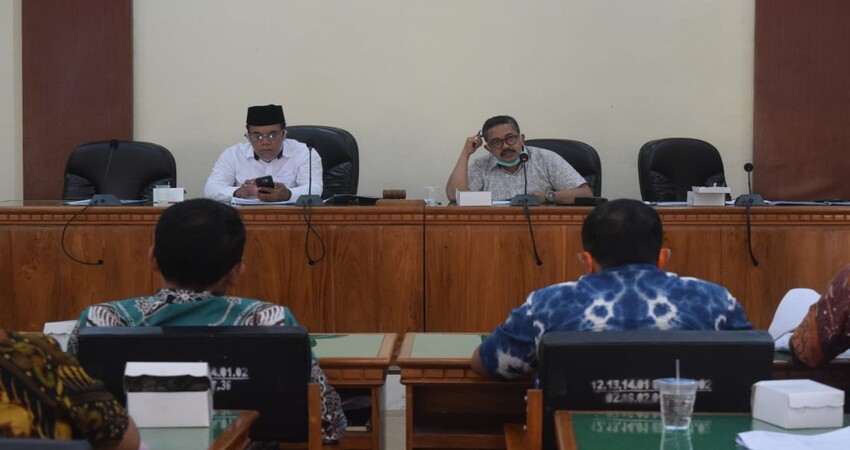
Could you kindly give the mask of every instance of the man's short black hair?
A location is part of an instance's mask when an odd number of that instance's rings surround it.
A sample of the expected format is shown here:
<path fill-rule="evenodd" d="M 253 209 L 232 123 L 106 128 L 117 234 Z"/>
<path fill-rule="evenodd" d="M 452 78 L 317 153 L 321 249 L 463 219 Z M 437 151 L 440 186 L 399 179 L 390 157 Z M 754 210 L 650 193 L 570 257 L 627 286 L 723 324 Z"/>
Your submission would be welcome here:
<path fill-rule="evenodd" d="M 500 125 L 504 125 L 506 124 L 510 126 L 518 133 L 520 133 L 520 129 L 518 123 L 513 117 L 505 115 L 500 115 L 498 116 L 492 117 L 486 120 L 481 130 L 482 136 L 486 142 L 488 138 L 487 134 L 490 128 Z"/>
<path fill-rule="evenodd" d="M 241 262 L 246 239 L 245 227 L 237 211 L 231 206 L 208 199 L 199 198 L 177 203 L 164 210 L 157 223 L 155 230 L 154 255 L 159 269 L 165 279 L 181 288 L 202 291 L 206 290 L 217 282 Z"/>
<path fill-rule="evenodd" d="M 582 243 L 584 248 L 596 261 L 602 267 L 614 267 L 629 264 L 657 264 L 663 238 L 662 224 L 658 213 L 651 207 L 638 200 L 626 199 L 617 199 L 596 206 L 585 219 L 582 228 Z"/>

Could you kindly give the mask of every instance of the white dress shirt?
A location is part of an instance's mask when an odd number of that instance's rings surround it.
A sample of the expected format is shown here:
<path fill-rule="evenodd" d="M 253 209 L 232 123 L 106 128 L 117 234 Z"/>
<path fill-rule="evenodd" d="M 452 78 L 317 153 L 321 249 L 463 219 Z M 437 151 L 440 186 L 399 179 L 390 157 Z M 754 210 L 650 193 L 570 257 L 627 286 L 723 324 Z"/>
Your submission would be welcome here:
<path fill-rule="evenodd" d="M 282 146 L 283 151 L 280 157 L 268 162 L 255 158 L 254 150 L 250 143 L 246 142 L 235 145 L 225 150 L 216 162 L 204 188 L 205 197 L 215 200 L 229 202 L 233 194 L 246 180 L 271 175 L 274 181 L 282 183 L 293 193 L 289 201 L 294 202 L 303 194 L 321 195 L 323 187 L 323 174 L 321 158 L 315 150 L 312 151 L 312 189 L 308 185 L 310 161 L 307 145 L 292 139 L 285 139 Z"/>

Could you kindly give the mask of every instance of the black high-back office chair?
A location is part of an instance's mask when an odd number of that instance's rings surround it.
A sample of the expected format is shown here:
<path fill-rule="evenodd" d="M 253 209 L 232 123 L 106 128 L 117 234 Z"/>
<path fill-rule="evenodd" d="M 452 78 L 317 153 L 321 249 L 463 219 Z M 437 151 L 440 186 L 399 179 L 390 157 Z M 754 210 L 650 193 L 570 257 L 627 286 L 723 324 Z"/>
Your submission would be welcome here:
<path fill-rule="evenodd" d="M 154 186 L 168 184 L 172 187 L 176 187 L 176 165 L 173 155 L 165 148 L 159 145 L 146 142 L 113 140 L 86 143 L 76 148 L 71 154 L 66 164 L 62 198 L 66 200 L 79 200 L 88 199 L 97 194 L 114 194 L 118 199 L 135 200 L 152 200 Z"/>
<path fill-rule="evenodd" d="M 542 148 L 556 152 L 566 160 L 581 175 L 585 178 L 592 191 L 594 196 L 601 197 L 601 181 L 602 177 L 601 162 L 597 152 L 592 146 L 580 141 L 565 139 L 530 139 L 525 141 L 526 145 Z"/>
<path fill-rule="evenodd" d="M 722 159 L 718 150 L 711 144 L 702 140 L 689 138 L 665 138 L 647 142 L 640 148 L 638 156 L 638 171 L 641 196 L 644 201 L 687 201 L 687 192 L 694 186 L 725 186 L 726 182 Z"/>
<path fill-rule="evenodd" d="M 287 137 L 312 146 L 321 157 L 323 168 L 323 187 L 322 198 L 326 199 L 335 194 L 356 194 L 358 189 L 359 171 L 359 150 L 355 138 L 348 132 L 342 129 L 328 126 L 306 125 L 286 126 Z"/>

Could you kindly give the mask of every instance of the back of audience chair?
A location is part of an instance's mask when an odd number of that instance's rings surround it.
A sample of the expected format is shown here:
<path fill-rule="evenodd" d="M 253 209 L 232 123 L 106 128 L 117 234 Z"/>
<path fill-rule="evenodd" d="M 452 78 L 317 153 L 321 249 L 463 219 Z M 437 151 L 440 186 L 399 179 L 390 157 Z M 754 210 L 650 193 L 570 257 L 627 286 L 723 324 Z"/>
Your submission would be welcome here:
<path fill-rule="evenodd" d="M 359 171 L 359 150 L 356 140 L 350 133 L 343 129 L 327 126 L 299 125 L 299 126 L 286 126 L 287 137 L 312 146 L 321 157 L 323 168 L 323 187 L 322 198 L 328 198 L 335 194 L 356 194 L 358 189 Z"/>
<path fill-rule="evenodd" d="M 540 384 L 543 394 L 544 416 L 544 443 L 554 443 L 552 417 L 555 410 L 659 410 L 658 394 L 653 387 L 653 379 L 675 376 L 678 359 L 682 378 L 698 379 L 699 385 L 694 411 L 729 412 L 750 412 L 751 387 L 755 382 L 772 378 L 774 343 L 768 332 L 763 330 L 729 331 L 684 331 L 636 330 L 617 332 L 557 332 L 544 335 L 538 349 Z"/>
<path fill-rule="evenodd" d="M 300 327 L 262 326 L 180 327 L 87 327 L 80 332 L 77 357 L 80 363 L 92 377 L 103 381 L 107 389 L 126 406 L 123 379 L 125 364 L 129 361 L 183 362 L 203 361 L 209 363 L 212 381 L 213 405 L 218 409 L 248 409 L 260 412 L 259 420 L 251 427 L 251 439 L 262 441 L 307 442 L 309 435 L 308 387 L 311 368 L 310 340 L 306 330 Z"/>
<path fill-rule="evenodd" d="M 565 139 L 530 139 L 525 141 L 525 145 L 547 149 L 559 154 L 563 158 L 581 175 L 585 178 L 592 191 L 594 196 L 601 197 L 601 182 L 602 178 L 601 167 L 601 162 L 597 152 L 592 146 L 580 141 Z"/>

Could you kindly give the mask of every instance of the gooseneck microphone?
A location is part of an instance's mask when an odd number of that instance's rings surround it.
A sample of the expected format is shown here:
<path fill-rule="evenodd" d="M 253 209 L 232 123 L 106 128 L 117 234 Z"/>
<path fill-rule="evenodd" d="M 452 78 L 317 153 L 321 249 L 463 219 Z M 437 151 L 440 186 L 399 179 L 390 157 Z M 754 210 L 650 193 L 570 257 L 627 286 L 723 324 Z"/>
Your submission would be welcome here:
<path fill-rule="evenodd" d="M 752 172 L 754 167 L 753 164 L 749 162 L 744 164 L 744 169 L 747 173 L 748 181 L 748 194 L 752 195 L 753 194 L 752 187 Z"/>
<path fill-rule="evenodd" d="M 296 201 L 296 206 L 319 206 L 324 205 L 321 196 L 312 194 L 312 154 L 314 150 L 313 142 L 307 140 L 306 144 L 308 148 L 308 164 L 309 168 L 308 173 L 308 195 L 301 195 Z"/>
<path fill-rule="evenodd" d="M 107 189 L 111 166 L 114 154 L 120 143 L 116 138 L 109 141 L 109 153 L 103 178 L 100 184 L 101 191 L 106 190 Z M 107 193 L 100 193 L 92 196 L 89 204 L 94 205 L 117 206 L 121 204 L 119 199 L 115 195 Z"/>
<path fill-rule="evenodd" d="M 519 194 L 512 197 L 510 205 L 515 206 L 522 206 L 528 225 L 536 264 L 539 266 L 543 264 L 543 262 L 539 255 L 532 226 L 529 206 L 535 206 L 540 205 L 539 199 L 535 196 L 527 193 L 527 178 L 526 165 L 530 158 L 530 154 L 526 150 L 524 145 L 519 157 L 524 179 L 524 187 L 523 194 Z"/>
<path fill-rule="evenodd" d="M 519 156 L 521 169 L 523 171 L 524 185 L 523 194 L 514 195 L 511 199 L 510 204 L 512 206 L 540 206 L 540 200 L 534 195 L 528 194 L 527 187 L 527 163 L 530 159 L 530 155 L 526 150 L 524 145 L 522 151 Z"/>
<path fill-rule="evenodd" d="M 323 260 L 326 254 L 326 249 L 324 241 L 312 225 L 312 206 L 324 206 L 320 195 L 316 195 L 312 194 L 312 155 L 314 147 L 312 141 L 307 141 L 306 144 L 308 148 L 308 194 L 300 196 L 296 201 L 296 206 L 303 206 L 303 216 L 307 227 L 305 239 L 305 253 L 307 257 L 308 264 L 311 266 Z M 310 247 L 309 243 L 311 234 L 317 238 L 320 246 L 320 255 L 314 259 L 310 252 Z"/>

